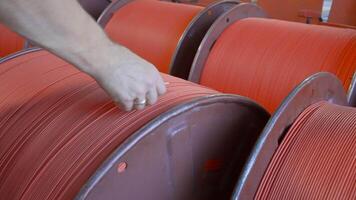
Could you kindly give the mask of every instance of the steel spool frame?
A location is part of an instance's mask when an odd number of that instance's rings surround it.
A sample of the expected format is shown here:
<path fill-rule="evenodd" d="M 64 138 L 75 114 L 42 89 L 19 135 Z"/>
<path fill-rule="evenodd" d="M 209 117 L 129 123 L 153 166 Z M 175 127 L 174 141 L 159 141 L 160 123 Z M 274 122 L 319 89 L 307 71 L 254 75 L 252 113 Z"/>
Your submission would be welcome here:
<path fill-rule="evenodd" d="M 230 196 L 237 177 L 247 156 L 269 117 L 268 113 L 261 107 L 244 97 L 233 95 L 213 95 L 199 98 L 180 105 L 160 115 L 131 136 L 121 145 L 109 157 L 82 188 L 76 199 L 130 199 L 212 199 L 226 195 L 225 199 Z M 229 160 L 224 169 L 208 172 L 201 171 L 207 159 L 216 159 Z M 200 176 L 206 176 L 203 181 Z"/>
<path fill-rule="evenodd" d="M 325 72 L 321 72 L 311 76 L 308 78 L 295 88 L 283 102 L 274 114 L 269 120 L 266 126 L 260 136 L 253 151 L 244 167 L 242 174 L 239 179 L 235 188 L 233 196 L 233 200 L 242 199 L 253 199 L 255 194 L 272 157 L 274 153 L 277 149 L 281 141 L 298 116 L 308 107 L 313 104 L 322 101 L 326 101 L 340 105 L 348 105 L 346 94 L 341 83 L 337 77 L 330 73 Z"/>

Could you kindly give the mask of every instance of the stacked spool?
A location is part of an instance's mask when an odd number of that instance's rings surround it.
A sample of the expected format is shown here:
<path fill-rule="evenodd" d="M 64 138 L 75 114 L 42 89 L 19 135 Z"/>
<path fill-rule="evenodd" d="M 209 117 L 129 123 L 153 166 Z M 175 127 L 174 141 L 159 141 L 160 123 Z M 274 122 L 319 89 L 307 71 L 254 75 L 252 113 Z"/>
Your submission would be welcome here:
<path fill-rule="evenodd" d="M 91 78 L 72 67 L 68 64 L 44 51 L 38 51 L 6 62 L 0 67 L 1 81 L 0 135 L 1 149 L 1 183 L 0 192 L 3 199 L 72 199 L 91 174 L 106 157 L 110 153 L 131 134 L 150 120 L 173 106 L 193 98 L 217 93 L 214 91 L 190 84 L 168 76 L 164 76 L 164 80 L 170 83 L 167 94 L 156 104 L 142 111 L 136 111 L 128 113 L 119 110 L 105 93 Z"/>
<path fill-rule="evenodd" d="M 109 195 L 98 199 L 117 198 L 112 194 L 119 191 L 118 195 L 124 199 L 132 199 L 126 195 L 142 195 L 149 199 L 156 199 L 166 195 L 194 195 L 198 192 L 206 193 L 218 190 L 217 183 L 231 170 L 225 169 L 206 177 L 208 172 L 203 172 L 205 159 L 218 157 L 228 160 L 236 156 L 234 148 L 238 147 L 249 151 L 268 118 L 267 112 L 249 100 L 241 97 L 231 96 L 220 96 L 216 91 L 163 74 L 164 81 L 169 83 L 167 93 L 154 105 L 140 111 L 124 112 L 119 109 L 93 79 L 60 59 L 41 49 L 7 59 L 0 66 L 0 194 L 2 198 L 11 200 L 20 199 L 73 199 L 90 178 L 115 149 L 120 148 L 124 142 L 138 141 L 153 137 L 153 142 L 133 145 L 133 148 L 121 147 L 134 151 L 143 147 L 141 152 L 125 158 L 129 168 L 128 173 L 138 170 L 131 175 L 109 175 L 109 178 L 125 182 L 121 186 L 111 183 L 112 187 L 107 193 L 91 191 L 90 195 Z M 155 118 L 175 106 L 201 99 L 212 99 L 198 106 L 193 104 L 191 111 L 193 116 L 205 111 L 209 113 L 202 117 L 170 122 L 154 128 L 148 136 L 142 138 L 132 135 Z M 179 176 L 170 181 L 183 186 L 177 188 L 173 187 L 174 194 L 168 189 L 159 189 L 154 186 L 170 187 L 155 176 L 145 181 L 150 181 L 147 192 L 154 196 L 147 196 L 147 193 L 135 191 L 146 177 L 156 173 L 161 178 L 174 176 L 174 171 L 187 168 L 196 171 L 194 176 Z M 166 161 L 160 161 L 167 156 L 148 155 L 149 151 L 158 147 L 163 148 L 157 155 L 168 154 L 172 165 L 171 174 L 163 173 Z M 191 181 L 198 190 L 175 193 L 180 189 L 190 189 L 186 181 L 196 177 L 199 173 L 198 183 Z M 182 160 L 181 156 L 188 152 L 192 144 L 196 144 L 191 149 L 194 159 Z M 134 164 L 134 160 L 139 161 L 151 158 L 150 163 Z M 167 144 L 156 144 L 162 137 L 169 139 Z M 216 122 L 225 124 L 223 129 L 215 130 Z M 171 111 L 171 115 L 185 117 L 176 111 Z M 159 136 L 158 128 L 167 136 Z M 203 188 L 212 186 L 217 188 L 208 190 Z M 210 143 L 221 139 L 221 144 Z M 189 139 L 181 144 L 182 137 Z M 236 158 L 246 159 L 246 154 Z M 242 119 L 241 123 L 236 123 L 237 119 Z M 125 185 L 129 185 L 129 189 L 123 189 Z M 227 119 L 221 116 L 232 115 Z M 245 119 L 254 119 L 246 123 Z M 171 147 L 165 152 L 167 145 Z M 145 171 L 143 175 L 136 174 Z M 236 142 L 245 144 L 240 146 Z M 158 119 L 159 123 L 165 120 Z M 249 135 L 247 139 L 245 133 Z"/>
<path fill-rule="evenodd" d="M 330 72 L 338 76 L 347 91 L 352 80 L 356 67 L 356 30 L 343 29 L 275 20 L 271 19 L 251 18 L 234 21 L 230 17 L 230 23 L 226 23 L 227 17 L 220 22 L 227 24 L 225 29 L 217 26 L 212 28 L 202 44 L 200 49 L 206 49 L 197 54 L 192 69 L 189 80 L 193 81 L 225 93 L 232 93 L 246 96 L 255 100 L 272 113 L 290 91 L 299 83 L 312 74 L 322 71 Z"/>
<path fill-rule="evenodd" d="M 356 195 L 356 174 L 355 155 L 356 125 L 355 121 L 356 109 L 347 105 L 346 94 L 340 81 L 334 75 L 327 73 L 317 73 L 298 85 L 283 102 L 267 124 L 255 146 L 235 188 L 233 199 L 350 199 L 354 199 Z"/>
<path fill-rule="evenodd" d="M 121 0 L 112 3 L 103 13 L 99 20 L 99 22 L 112 40 L 126 47 L 143 58 L 155 65 L 160 72 L 168 73 L 181 78 L 187 79 L 193 59 L 202 39 L 209 28 L 218 17 L 239 3 L 236 1 L 223 1 L 209 6 L 205 8 L 199 6 L 160 1 L 134 0 Z"/>
<path fill-rule="evenodd" d="M 275 153 L 267 169 L 254 199 L 346 199 L 356 199 L 356 164 L 355 160 L 356 152 L 356 108 L 341 106 L 326 102 L 320 102 L 312 105 L 303 111 L 293 124 Z"/>
<path fill-rule="evenodd" d="M 116 11 L 110 19 L 105 25 L 105 30 L 112 40 L 128 48 L 135 53 L 155 65 L 160 72 L 169 73 L 170 64 L 179 41 L 179 40 L 191 21 L 199 12 L 203 10 L 203 7 L 188 5 L 184 5 L 159 1 L 154 1 L 136 0 L 128 3 Z M 120 2 L 119 0 L 116 4 Z"/>

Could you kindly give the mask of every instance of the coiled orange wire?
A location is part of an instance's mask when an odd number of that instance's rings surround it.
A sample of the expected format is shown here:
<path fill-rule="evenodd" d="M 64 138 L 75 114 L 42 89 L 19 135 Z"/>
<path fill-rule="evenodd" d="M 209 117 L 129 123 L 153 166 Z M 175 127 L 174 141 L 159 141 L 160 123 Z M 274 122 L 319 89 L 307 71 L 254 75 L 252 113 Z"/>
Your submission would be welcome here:
<path fill-rule="evenodd" d="M 216 92 L 201 86 L 166 75 L 163 75 L 165 81 L 169 83 L 167 93 L 161 97 L 158 103 L 141 111 L 123 112 L 117 107 L 93 79 L 60 59 L 44 51 L 36 51 L 10 60 L 0 65 L 0 199 L 15 200 L 25 200 L 73 199 L 82 186 L 108 156 L 115 149 L 128 137 L 156 116 L 174 106 L 198 97 L 217 93 Z"/>
<path fill-rule="evenodd" d="M 295 86 L 309 76 L 317 72 L 324 71 L 330 72 L 338 76 L 347 90 L 356 68 L 356 30 L 344 29 L 276 20 L 257 18 L 248 18 L 236 22 L 227 28 L 217 40 L 211 50 L 204 67 L 200 80 L 201 84 L 226 93 L 234 93 L 252 98 L 261 104 L 272 113 L 281 102 Z"/>
<path fill-rule="evenodd" d="M 20 50 L 24 48 L 25 42 L 25 40 L 20 36 L 13 32 L 5 26 L 4 25 L 0 23 L 0 58 L 15 52 Z"/>
<path fill-rule="evenodd" d="M 155 65 L 160 72 L 169 73 L 170 69 L 170 64 L 179 41 L 183 33 L 193 19 L 204 7 L 153 0 L 135 0 L 116 11 L 114 15 L 106 25 L 105 30 L 110 37 L 115 41 L 121 44 Z"/>
<path fill-rule="evenodd" d="M 320 102 L 309 107 L 301 114 L 292 126 L 283 140 L 272 159 L 257 192 L 255 199 L 333 199 L 337 200 L 348 199 L 356 199 L 356 108 L 340 106 L 324 102 Z"/>

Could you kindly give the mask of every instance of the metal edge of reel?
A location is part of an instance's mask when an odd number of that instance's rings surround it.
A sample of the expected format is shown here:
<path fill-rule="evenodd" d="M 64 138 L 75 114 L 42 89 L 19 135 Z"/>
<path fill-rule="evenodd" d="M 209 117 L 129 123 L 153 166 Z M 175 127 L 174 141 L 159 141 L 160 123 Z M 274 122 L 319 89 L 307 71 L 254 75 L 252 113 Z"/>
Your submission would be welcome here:
<path fill-rule="evenodd" d="M 265 12 L 258 6 L 254 4 L 250 3 L 241 3 L 230 10 L 218 18 L 210 28 L 204 38 L 200 45 L 193 62 L 190 72 L 188 80 L 197 83 L 199 83 L 202 72 L 207 59 L 212 48 L 218 38 L 225 29 L 232 24 L 238 20 L 250 17 L 254 17 L 265 18 L 266 16 Z"/>
<path fill-rule="evenodd" d="M 239 4 L 239 1 L 231 0 L 223 0 L 211 4 L 198 13 L 189 24 L 181 36 L 177 45 L 174 53 L 172 56 L 169 68 L 171 75 L 185 79 L 187 79 L 195 56 L 202 41 L 205 35 L 211 26 L 217 18 L 227 12 L 235 6 Z"/>
<path fill-rule="evenodd" d="M 356 71 L 353 76 L 353 78 L 351 83 L 349 87 L 348 94 L 348 101 L 350 106 L 355 107 L 356 107 Z"/>
<path fill-rule="evenodd" d="M 325 72 L 320 72 L 309 77 L 296 87 L 285 99 L 268 122 L 256 144 L 249 158 L 237 183 L 232 199 L 236 200 L 245 199 L 253 199 L 256 192 L 270 161 L 278 147 L 280 142 L 296 119 L 305 109 L 311 105 L 320 101 L 326 101 L 341 105 L 348 105 L 345 91 L 340 80 L 335 75 Z"/>
<path fill-rule="evenodd" d="M 117 182 L 116 184 L 109 180 L 111 172 L 116 170 L 116 166 L 125 159 L 129 159 L 133 157 L 137 160 L 148 159 L 147 157 L 143 158 L 141 153 L 135 154 L 131 152 L 144 147 L 148 151 L 153 151 L 145 145 L 144 141 L 151 137 L 155 138 L 153 147 L 159 147 L 168 145 L 169 141 L 165 141 L 160 144 L 158 138 L 162 137 L 167 138 L 167 132 L 171 132 L 176 123 L 172 124 L 170 120 L 177 120 L 181 117 L 184 117 L 198 108 L 199 112 L 194 111 L 201 114 L 202 107 L 211 106 L 208 111 L 215 114 L 210 116 L 215 116 L 218 104 L 225 104 L 219 106 L 227 109 L 226 104 L 230 105 L 229 111 L 232 116 L 231 118 L 243 119 L 242 126 L 249 124 L 249 128 L 244 129 L 237 135 L 241 135 L 245 139 L 249 141 L 246 144 L 235 147 L 241 150 L 237 153 L 234 150 L 233 154 L 243 155 L 246 160 L 260 133 L 269 117 L 269 113 L 256 103 L 249 99 L 238 95 L 225 95 L 219 94 L 217 95 L 210 95 L 197 98 L 181 104 L 170 109 L 157 117 L 137 131 L 127 139 L 107 158 L 90 178 L 77 195 L 75 199 L 80 200 L 93 198 L 88 197 L 94 193 L 101 194 L 106 192 L 98 192 L 100 187 L 104 187 L 107 191 L 116 192 L 112 189 L 99 185 L 103 182 L 110 182 L 109 187 L 117 188 Z M 230 196 L 237 179 L 231 180 L 232 176 L 224 177 L 224 179 L 229 179 L 230 183 Z M 239 163 L 240 173 L 244 163 L 239 159 L 233 160 Z M 129 181 L 139 181 L 131 176 L 125 179 Z M 249 119 L 247 116 L 260 116 L 257 118 Z M 231 112 L 232 105 L 238 113 Z M 236 165 L 233 165 L 229 170 L 236 170 Z M 236 123 L 236 121 L 225 122 L 231 125 Z M 232 131 L 228 134 L 232 134 L 236 135 L 236 130 Z M 241 111 L 241 107 L 245 107 L 246 112 Z M 128 166 L 138 166 L 129 162 Z M 218 118 L 222 121 L 229 121 L 224 118 Z M 199 122 L 202 118 L 196 117 L 195 119 Z M 239 140 L 230 140 L 232 142 L 242 142 Z M 246 148 L 250 151 L 248 152 L 239 148 Z M 188 161 L 183 160 L 183 164 L 179 162 L 181 166 Z M 149 163 L 156 163 L 151 158 Z M 164 133 L 160 132 L 160 128 L 166 131 Z M 203 138 L 206 141 L 206 132 Z M 141 176 L 140 175 L 135 173 L 134 176 Z M 146 171 L 145 174 L 152 174 Z M 165 127 L 170 127 L 169 131 Z M 253 129 L 255 133 L 250 132 Z M 162 158 L 162 149 L 160 153 Z M 119 180 L 125 182 L 124 180 Z"/>
<path fill-rule="evenodd" d="M 38 47 L 29 47 L 31 48 L 24 49 L 9 55 L 2 58 L 0 58 L 0 64 L 4 63 L 17 57 L 30 53 L 42 50 L 42 48 Z"/>

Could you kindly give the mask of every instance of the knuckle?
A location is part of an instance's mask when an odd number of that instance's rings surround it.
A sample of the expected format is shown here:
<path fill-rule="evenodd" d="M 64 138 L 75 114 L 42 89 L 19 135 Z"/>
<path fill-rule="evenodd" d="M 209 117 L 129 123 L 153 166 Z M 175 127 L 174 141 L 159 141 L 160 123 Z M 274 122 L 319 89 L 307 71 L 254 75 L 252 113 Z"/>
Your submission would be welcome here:
<path fill-rule="evenodd" d="M 137 97 L 141 96 L 146 93 L 146 91 L 145 87 L 141 87 L 143 86 L 139 87 L 135 87 L 132 91 L 131 96 L 136 97 L 134 98 L 132 99 L 134 99 Z"/>

